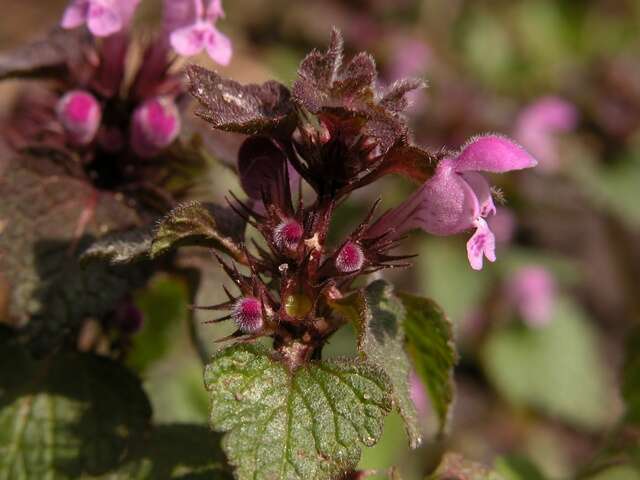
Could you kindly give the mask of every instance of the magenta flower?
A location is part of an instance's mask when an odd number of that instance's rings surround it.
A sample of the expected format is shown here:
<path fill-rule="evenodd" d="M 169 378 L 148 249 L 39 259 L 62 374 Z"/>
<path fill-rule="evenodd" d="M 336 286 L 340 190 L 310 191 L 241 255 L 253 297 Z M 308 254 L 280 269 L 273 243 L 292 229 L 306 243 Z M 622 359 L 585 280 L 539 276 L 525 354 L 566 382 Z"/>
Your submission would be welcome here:
<path fill-rule="evenodd" d="M 578 119 L 578 114 L 574 105 L 561 98 L 552 96 L 539 99 L 521 111 L 517 119 L 515 135 L 519 142 L 531 151 L 540 162 L 540 167 L 547 171 L 553 171 L 558 168 L 560 161 L 560 154 L 558 150 L 556 134 L 573 131 L 576 127 Z"/>
<path fill-rule="evenodd" d="M 401 205 L 383 215 L 369 230 L 367 237 L 373 237 L 386 234 L 395 237 L 399 236 L 412 229 L 420 228 L 431 234 L 440 235 L 456 234 L 474 228 L 475 232 L 466 245 L 469 261 L 473 269 L 478 270 L 482 269 L 484 256 L 490 261 L 495 261 L 495 238 L 485 219 L 496 212 L 489 183 L 479 172 L 484 171 L 499 173 L 533 167 L 538 162 L 521 147 L 509 139 L 496 135 L 487 135 L 474 138 L 453 158 L 445 158 L 438 164 L 435 174 Z"/>
<path fill-rule="evenodd" d="M 178 109 L 173 100 L 166 97 L 157 97 L 146 101 L 136 109 L 133 115 L 131 131 L 131 145 L 136 154 L 142 157 L 152 157 L 171 144 L 179 134 L 181 124 Z"/>
<path fill-rule="evenodd" d="M 533 328 L 546 326 L 552 318 L 553 308 L 555 302 L 557 287 L 553 276 L 548 270 L 540 266 L 526 266 L 518 270 L 509 280 L 506 286 L 506 296 L 508 300 L 516 309 L 526 324 Z"/>
<path fill-rule="evenodd" d="M 100 105 L 96 99 L 91 93 L 81 90 L 74 90 L 65 94 L 58 102 L 56 109 L 57 116 L 64 129 L 68 139 L 72 144 L 79 145 L 87 145 L 92 142 L 100 126 L 101 120 L 101 109 Z"/>
<path fill-rule="evenodd" d="M 254 297 L 243 297 L 237 301 L 232 310 L 232 317 L 239 329 L 245 333 L 258 333 L 263 327 L 263 309 L 262 302 L 258 299 Z"/>
<path fill-rule="evenodd" d="M 179 54 L 185 56 L 191 56 L 206 50 L 210 58 L 221 65 L 228 65 L 232 56 L 232 47 L 230 39 L 214 27 L 217 20 L 224 17 L 221 0 L 209 0 L 205 6 L 205 0 L 165 0 L 165 27 L 169 33 L 170 42 L 174 50 Z"/>
<path fill-rule="evenodd" d="M 66 9 L 61 20 L 61 26 L 66 29 L 70 29 L 78 27 L 86 23 L 88 28 L 92 34 L 98 37 L 105 37 L 118 32 L 129 26 L 140 0 L 73 0 Z"/>

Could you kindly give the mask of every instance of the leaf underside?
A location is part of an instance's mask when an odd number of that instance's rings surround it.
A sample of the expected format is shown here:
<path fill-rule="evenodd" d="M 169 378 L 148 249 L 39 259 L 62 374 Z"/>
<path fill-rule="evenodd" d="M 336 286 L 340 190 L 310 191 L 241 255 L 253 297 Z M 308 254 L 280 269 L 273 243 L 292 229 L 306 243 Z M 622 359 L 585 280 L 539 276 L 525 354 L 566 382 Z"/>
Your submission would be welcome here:
<path fill-rule="evenodd" d="M 238 345 L 224 350 L 215 355 L 205 371 L 205 384 L 211 399 L 211 427 L 215 430 L 227 433 L 223 441 L 223 447 L 238 479 L 334 479 L 355 468 L 360 458 L 361 444 L 368 446 L 374 445 L 382 433 L 384 418 L 391 409 L 390 385 L 386 375 L 374 366 L 354 360 L 340 360 L 309 363 L 292 372 L 281 362 L 271 357 L 266 349 L 252 345 Z"/>
<path fill-rule="evenodd" d="M 413 361 L 417 373 L 421 380 L 427 388 L 431 402 L 440 422 L 440 430 L 445 431 L 447 427 L 454 395 L 453 369 L 457 359 L 457 355 L 453 341 L 452 327 L 450 322 L 440 307 L 432 300 L 403 293 L 398 294 L 406 310 L 405 325 L 408 349 Z"/>

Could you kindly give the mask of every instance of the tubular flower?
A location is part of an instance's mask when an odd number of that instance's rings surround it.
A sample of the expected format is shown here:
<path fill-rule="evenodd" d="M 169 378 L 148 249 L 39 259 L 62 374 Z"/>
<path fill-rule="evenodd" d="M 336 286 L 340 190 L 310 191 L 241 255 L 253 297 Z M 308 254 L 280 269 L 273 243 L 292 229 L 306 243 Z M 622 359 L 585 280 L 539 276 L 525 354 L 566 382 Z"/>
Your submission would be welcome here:
<path fill-rule="evenodd" d="M 486 135 L 471 140 L 456 156 L 443 159 L 438 165 L 434 175 L 401 205 L 383 215 L 369 230 L 368 237 L 385 234 L 393 236 L 399 236 L 413 229 L 420 228 L 429 233 L 437 235 L 452 235 L 474 228 L 475 232 L 467 244 L 467 250 L 469 261 L 473 269 L 478 270 L 482 269 L 484 256 L 491 261 L 495 261 L 495 238 L 485 219 L 496 212 L 489 183 L 479 172 L 484 171 L 498 173 L 529 168 L 536 165 L 537 161 L 521 147 L 510 140 L 496 135 Z"/>
<path fill-rule="evenodd" d="M 215 26 L 217 20 L 224 17 L 221 0 L 178 0 L 165 0 L 165 28 L 168 32 L 171 45 L 178 54 L 188 56 L 196 55 L 204 49 L 212 60 L 222 65 L 228 65 L 232 56 L 232 47 L 230 39 L 219 31 Z"/>
<path fill-rule="evenodd" d="M 98 37 L 105 37 L 111 35 L 127 28 L 130 23 L 140 0 L 73 0 L 66 9 L 61 20 L 61 26 L 66 29 L 70 29 L 78 27 L 86 23 L 89 30 L 92 34 Z"/>

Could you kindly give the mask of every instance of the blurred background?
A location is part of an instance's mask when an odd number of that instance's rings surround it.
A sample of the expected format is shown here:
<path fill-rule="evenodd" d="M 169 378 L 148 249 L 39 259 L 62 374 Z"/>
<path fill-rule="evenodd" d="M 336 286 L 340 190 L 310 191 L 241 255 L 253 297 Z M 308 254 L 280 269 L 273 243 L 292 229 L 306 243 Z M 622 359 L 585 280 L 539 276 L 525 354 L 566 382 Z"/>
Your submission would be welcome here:
<path fill-rule="evenodd" d="M 416 143 L 434 148 L 459 148 L 471 135 L 495 131 L 515 138 L 539 160 L 535 171 L 495 177 L 502 201 L 490 223 L 498 238 L 497 262 L 476 273 L 467 264 L 464 236 L 440 239 L 417 233 L 402 248 L 419 255 L 412 269 L 386 274 L 400 289 L 432 297 L 442 305 L 454 323 L 460 359 L 456 372 L 457 397 L 448 438 L 433 439 L 437 423 L 420 384 L 414 383 L 415 395 L 427 435 L 423 448 L 410 452 L 400 418 L 390 417 L 381 443 L 363 453 L 362 469 L 382 469 L 399 464 L 404 479 L 421 479 L 443 449 L 455 450 L 497 468 L 507 478 L 567 478 L 589 470 L 620 438 L 630 436 L 637 444 L 638 433 L 620 421 L 625 413 L 620 391 L 626 346 L 640 320 L 640 6 L 639 0 L 439 0 L 225 0 L 226 19 L 217 24 L 234 42 L 234 58 L 228 68 L 215 67 L 206 57 L 192 59 L 241 82 L 260 82 L 273 78 L 288 84 L 295 78 L 298 63 L 311 48 L 325 48 L 332 25 L 342 29 L 348 52 L 369 51 L 376 57 L 382 85 L 410 75 L 424 78 L 430 87 L 414 95 L 410 115 Z M 142 374 L 158 422 L 207 422 L 207 400 L 201 378 L 201 364 L 189 338 L 187 287 L 171 277 L 160 276 L 134 298 L 145 315 L 144 328 L 133 338 L 129 364 Z M 0 0 L 0 51 L 42 36 L 56 25 L 67 2 L 60 0 Z M 341 210 L 334 231 L 347 231 L 365 215 L 371 201 L 381 196 L 384 207 L 395 206 L 415 186 L 391 177 L 361 193 Z M 229 190 L 241 191 L 226 166 L 215 164 L 197 192 L 201 198 L 220 201 Z M 214 261 L 209 262 L 197 303 L 211 304 L 222 298 L 221 283 L 226 282 Z M 196 324 L 200 346 L 212 352 L 221 346 L 214 341 L 230 332 L 227 327 Z M 160 2 L 144 0 L 137 20 L 150 31 L 159 20 Z M 352 354 L 353 332 L 339 334 L 326 350 L 328 355 Z M 8 110 L 21 83 L 12 81 L 0 85 L 0 113 Z M 616 467 L 599 472 L 597 479 L 640 478 L 630 467 Z M 218 139 L 211 141 L 213 153 L 221 147 Z"/>

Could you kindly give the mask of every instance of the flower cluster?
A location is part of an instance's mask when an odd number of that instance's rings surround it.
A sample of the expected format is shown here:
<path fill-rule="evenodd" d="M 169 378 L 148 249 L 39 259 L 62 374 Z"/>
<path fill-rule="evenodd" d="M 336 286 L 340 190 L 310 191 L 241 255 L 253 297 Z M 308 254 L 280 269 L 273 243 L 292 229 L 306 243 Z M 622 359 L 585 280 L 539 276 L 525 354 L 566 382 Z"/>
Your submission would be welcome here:
<path fill-rule="evenodd" d="M 174 68 L 176 55 L 193 55 L 205 48 L 212 59 L 222 64 L 230 63 L 232 43 L 216 29 L 213 23 L 224 15 L 221 0 L 165 0 L 162 26 L 156 34 L 145 41 L 142 59 L 134 71 L 130 71 L 130 58 L 139 41 L 132 31 L 132 22 L 139 0 L 73 0 L 65 11 L 61 21 L 63 29 L 79 29 L 85 23 L 89 34 L 71 36 L 77 32 L 69 32 L 67 48 L 79 53 L 67 57 L 64 72 L 56 76 L 53 91 L 37 99 L 32 99 L 29 106 L 16 113 L 17 120 L 14 126 L 9 125 L 10 143 L 19 148 L 43 145 L 66 153 L 70 164 L 67 170 L 83 177 L 101 189 L 113 190 L 143 198 L 142 202 L 162 212 L 173 205 L 175 193 L 165 187 L 166 180 L 185 170 L 186 165 L 173 165 L 184 159 L 165 158 L 181 131 L 181 104 L 185 94 L 182 69 Z"/>
<path fill-rule="evenodd" d="M 344 63 L 341 36 L 335 30 L 327 52 L 312 51 L 302 62 L 292 90 L 276 82 L 244 86 L 199 67 L 190 67 L 191 92 L 205 108 L 198 114 L 218 129 L 247 135 L 238 153 L 237 171 L 248 200 L 242 201 L 233 193 L 229 203 L 234 212 L 261 234 L 261 241 L 237 246 L 244 254 L 234 256 L 245 268 L 219 261 L 240 291 L 239 295 L 228 294 L 227 302 L 204 308 L 229 312 L 215 321 L 233 319 L 238 328 L 233 337 L 255 338 L 266 335 L 274 337 L 274 347 L 287 355 L 293 339 L 297 342 L 295 357 L 309 357 L 342 323 L 334 308 L 351 291 L 355 279 L 382 269 L 407 266 L 408 256 L 391 253 L 410 230 L 421 229 L 436 235 L 449 235 L 476 229 L 467 246 L 470 263 L 475 270 L 481 268 L 483 256 L 495 261 L 495 241 L 486 219 L 495 213 L 490 184 L 480 172 L 504 172 L 532 167 L 537 163 L 523 148 L 498 134 L 475 137 L 457 153 L 433 154 L 410 143 L 409 131 L 402 114 L 408 105 L 407 94 L 424 85 L 419 79 L 400 80 L 384 91 L 377 87 L 374 59 L 363 52 Z M 352 232 L 336 244 L 328 242 L 330 224 L 337 206 L 356 189 L 363 188 L 389 173 L 398 173 L 423 184 L 404 203 L 376 218 L 376 204 Z"/>

